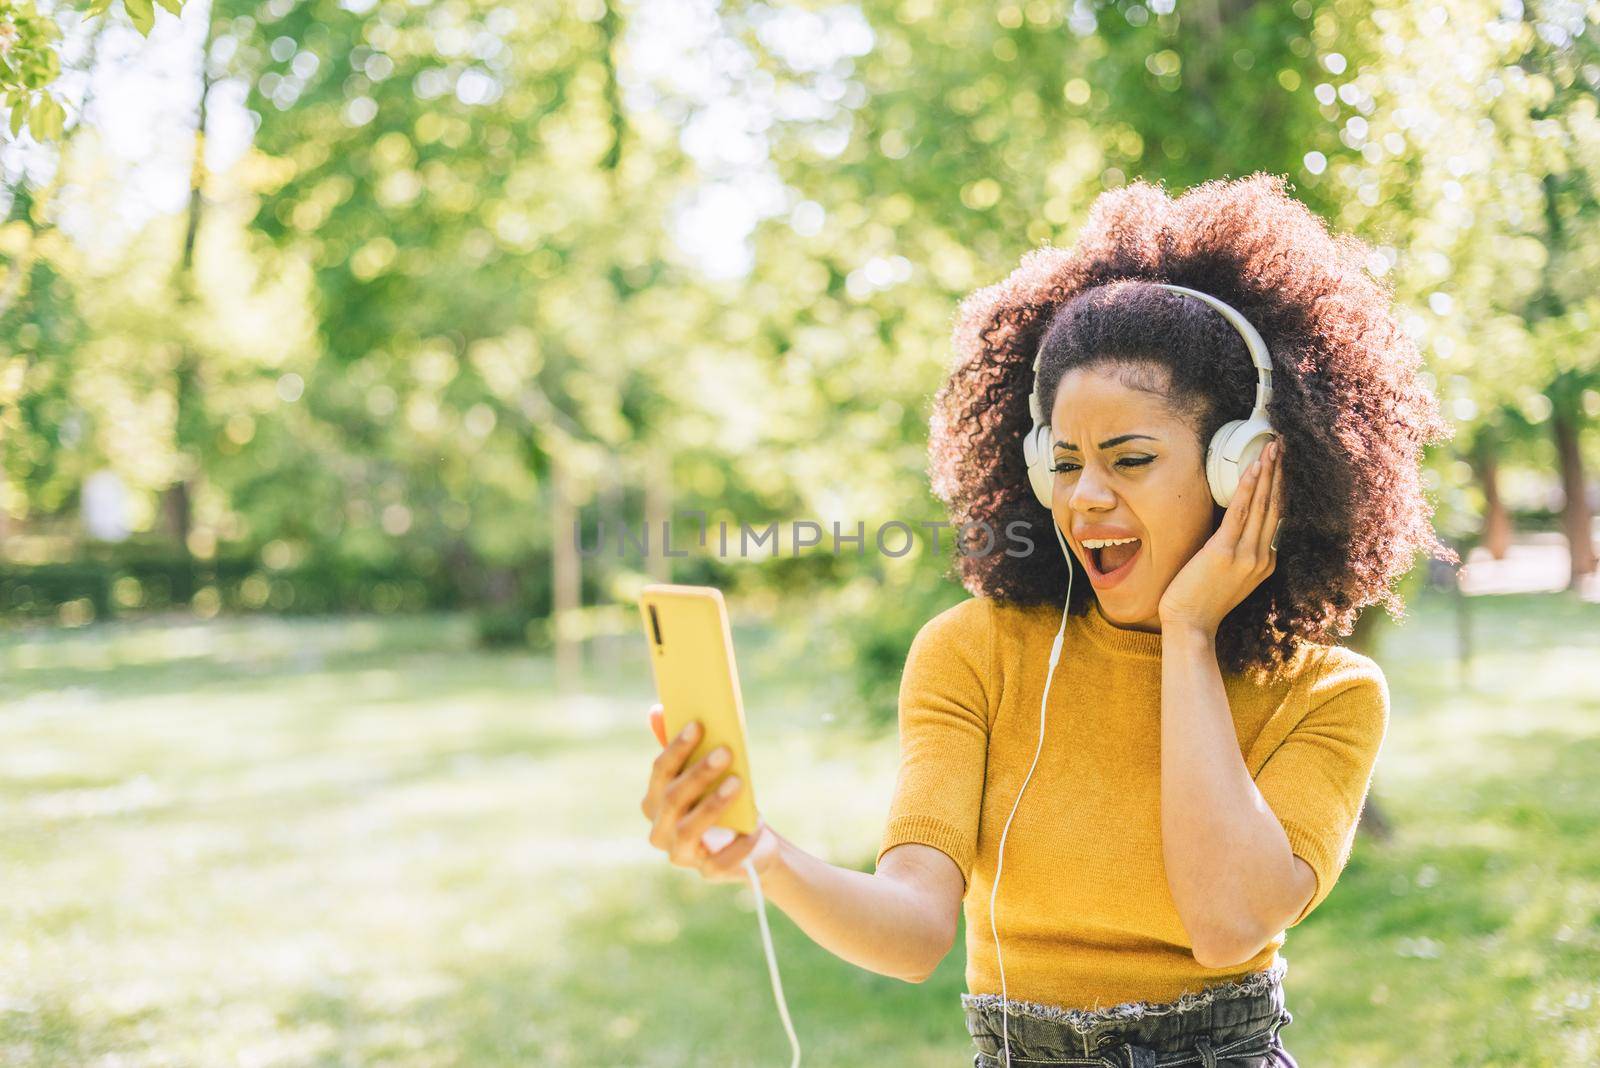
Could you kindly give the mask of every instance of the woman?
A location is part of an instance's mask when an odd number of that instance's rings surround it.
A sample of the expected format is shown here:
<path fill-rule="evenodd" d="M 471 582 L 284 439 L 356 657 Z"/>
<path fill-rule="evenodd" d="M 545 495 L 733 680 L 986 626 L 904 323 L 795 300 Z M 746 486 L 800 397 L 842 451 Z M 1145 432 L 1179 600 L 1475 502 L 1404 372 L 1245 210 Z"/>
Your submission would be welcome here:
<path fill-rule="evenodd" d="M 655 845 L 711 880 L 740 880 L 748 856 L 768 897 L 824 948 L 865 968 L 920 983 L 949 951 L 965 904 L 968 992 L 961 996 L 977 1068 L 1008 1064 L 1295 1066 L 1278 1033 L 1292 1019 L 1282 992 L 1284 935 L 1327 897 L 1348 857 L 1389 714 L 1386 680 L 1372 660 L 1335 644 L 1364 606 L 1381 602 L 1398 618 L 1404 606 L 1390 588 L 1422 552 L 1454 560 L 1433 533 L 1419 472 L 1422 448 L 1450 435 L 1419 375 L 1419 352 L 1395 320 L 1378 253 L 1349 236 L 1334 236 L 1271 175 L 1203 184 L 1176 199 L 1143 181 L 1100 196 L 1073 248 L 1033 250 L 1010 277 L 964 300 L 954 335 L 958 358 L 935 403 L 930 447 L 934 487 L 956 523 L 991 532 L 1049 531 L 1021 553 L 1013 541 L 958 556 L 969 598 L 927 621 L 911 645 L 900 692 L 901 767 L 874 874 L 839 868 L 807 854 L 766 826 L 712 853 L 700 838 L 727 799 L 703 794 L 719 765 L 682 766 L 695 736 L 673 740 L 656 761 L 643 806 Z M 1241 332 L 1212 306 L 1156 282 L 1207 293 L 1242 313 L 1271 349 L 1270 443 L 1221 508 L 1206 477 L 1205 452 L 1217 428 L 1250 412 L 1258 378 Z M 1050 480 L 1034 490 L 1021 455 L 1033 389 L 1048 420 Z M 1059 665 L 1051 661 L 1058 618 L 1063 632 Z"/>

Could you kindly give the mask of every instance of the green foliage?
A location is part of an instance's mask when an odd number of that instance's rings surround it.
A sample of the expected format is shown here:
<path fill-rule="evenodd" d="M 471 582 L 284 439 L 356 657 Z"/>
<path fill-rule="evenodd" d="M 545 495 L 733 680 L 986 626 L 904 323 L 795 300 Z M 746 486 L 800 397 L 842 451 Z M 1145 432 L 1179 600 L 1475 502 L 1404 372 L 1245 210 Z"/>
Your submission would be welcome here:
<path fill-rule="evenodd" d="M 253 7 L 224 26 L 237 36 L 237 62 L 255 74 L 250 104 L 263 119 L 256 136 L 261 193 L 251 227 L 285 255 L 309 262 L 319 358 L 306 372 L 304 406 L 322 433 L 314 448 L 392 487 L 411 513 L 410 539 L 464 541 L 473 553 L 490 562 L 550 549 L 551 532 L 530 516 L 529 504 L 546 499 L 551 456 L 559 454 L 588 498 L 607 463 L 627 469 L 650 440 L 652 412 L 670 408 L 675 371 L 666 358 L 709 317 L 713 298 L 667 262 L 664 211 L 689 176 L 677 152 L 608 121 L 611 72 L 596 65 L 614 28 L 558 6 L 554 15 L 487 3 L 422 9 L 388 4 L 362 15 L 329 0 L 298 5 L 281 16 Z M 439 53 L 440 34 L 484 42 L 479 56 L 455 58 Z M 628 136 L 625 173 L 606 162 L 620 136 Z"/>
<path fill-rule="evenodd" d="M 37 142 L 60 140 L 66 116 L 64 107 L 47 89 L 61 73 L 57 42 L 60 30 L 52 17 L 39 13 L 33 0 L 0 0 L 0 101 L 9 111 L 7 126 L 12 137 L 17 138 L 25 126 Z M 124 0 L 124 8 L 135 29 L 147 36 L 155 24 L 152 0 Z M 90 0 L 82 5 L 84 19 L 99 17 L 109 10 L 112 0 Z M 181 14 L 183 0 L 158 0 L 161 6 L 175 16 Z"/>
<path fill-rule="evenodd" d="M 1064 245 L 1099 192 L 1142 176 L 1178 190 L 1209 178 L 1260 169 L 1287 174 L 1313 209 L 1380 247 L 1371 271 L 1388 275 L 1463 439 L 1427 458 L 1446 536 L 1470 540 L 1481 508 L 1465 458 L 1481 433 L 1521 469 L 1550 468 L 1549 409 L 1600 415 L 1586 339 L 1596 318 L 1594 172 L 1600 164 L 1592 17 L 1537 31 L 1543 7 L 1460 0 L 1423 8 L 1381 0 L 1252 5 L 1224 19 L 1193 5 L 1064 6 L 873 0 L 850 10 L 786 12 L 842 48 L 820 67 L 771 25 L 768 5 L 725 4 L 706 20 L 704 54 L 737 55 L 714 90 L 668 69 L 629 71 L 648 11 L 619 5 L 349 5 L 323 0 L 283 6 L 221 0 L 211 9 L 202 87 L 238 80 L 259 123 L 252 147 L 229 174 L 196 172 L 188 213 L 153 220 L 122 252 L 88 254 L 54 226 L 102 183 L 107 157 L 83 137 L 49 186 L 18 182 L 0 239 L 0 510 L 20 529 L 72 530 L 84 480 L 109 468 L 129 486 L 135 529 L 203 559 L 247 558 L 276 541 L 322 568 L 434 568 L 484 611 L 485 641 L 514 640 L 549 610 L 554 473 L 559 470 L 584 528 L 643 522 L 646 491 L 662 483 L 668 507 L 734 525 L 838 516 L 867 526 L 941 518 L 925 474 L 926 413 L 947 364 L 953 304 L 1043 241 Z M 700 551 L 672 563 L 675 579 L 714 583 L 746 597 L 838 594 L 850 637 L 829 653 L 834 667 L 857 673 L 869 707 L 886 716 L 905 644 L 953 587 L 928 554 L 899 569 L 869 553 L 785 553 L 752 565 Z M 676 210 L 726 174 L 701 125 L 729 106 L 754 106 L 752 143 L 785 190 L 752 232 L 749 275 L 708 279 L 675 243 Z M 608 553 L 582 562 L 584 603 L 625 601 L 648 567 Z M 141 26 L 155 13 L 148 1 L 126 9 Z M 54 30 L 33 14 L 29 40 Z M 506 597 L 494 575 L 521 574 Z"/>
<path fill-rule="evenodd" d="M 340 612 L 392 613 L 459 609 L 470 603 L 474 595 L 434 562 L 407 555 L 383 563 L 323 555 L 276 568 L 262 561 L 263 553 L 234 550 L 205 561 L 178 552 L 161 539 L 141 539 L 115 545 L 98 544 L 73 561 L 30 565 L 7 564 L 0 568 L 0 618 L 85 622 L 192 609 L 205 616 L 226 612 L 316 615 Z"/>
<path fill-rule="evenodd" d="M 9 110 L 8 128 L 14 138 L 29 124 L 36 137 L 42 140 L 59 135 L 63 113 L 59 104 L 44 90 L 58 76 L 60 67 L 55 45 L 59 30 L 51 18 L 38 12 L 32 0 L 0 0 L 0 100 Z"/>
<path fill-rule="evenodd" d="M 474 616 L 474 630 L 477 646 L 487 649 L 521 649 L 539 651 L 548 650 L 551 644 L 547 613 L 539 615 L 518 607 L 480 609 Z"/>
<path fill-rule="evenodd" d="M 875 728 L 891 727 L 897 722 L 899 689 L 908 651 L 919 629 L 938 613 L 969 596 L 956 582 L 928 582 L 919 575 L 916 581 L 903 584 L 868 587 L 866 598 L 844 608 L 837 618 L 834 653 L 854 683 L 863 722 Z"/>

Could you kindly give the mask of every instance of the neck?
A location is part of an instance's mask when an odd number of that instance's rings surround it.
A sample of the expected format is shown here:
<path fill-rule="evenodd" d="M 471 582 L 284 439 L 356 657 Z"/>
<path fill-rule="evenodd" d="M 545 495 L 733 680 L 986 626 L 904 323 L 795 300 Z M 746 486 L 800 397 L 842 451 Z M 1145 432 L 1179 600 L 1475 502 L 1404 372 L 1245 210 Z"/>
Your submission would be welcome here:
<path fill-rule="evenodd" d="M 1092 640 L 1110 651 L 1152 661 L 1159 661 L 1162 649 L 1162 634 L 1158 625 L 1149 625 L 1146 621 L 1130 626 L 1113 623 L 1105 613 L 1103 607 L 1096 598 L 1091 600 L 1087 623 L 1087 632 Z"/>
<path fill-rule="evenodd" d="M 1130 623 L 1123 623 L 1113 618 L 1101 604 L 1101 612 L 1108 624 L 1117 629 L 1154 634 L 1161 634 L 1163 630 L 1159 617 L 1154 617 Z"/>

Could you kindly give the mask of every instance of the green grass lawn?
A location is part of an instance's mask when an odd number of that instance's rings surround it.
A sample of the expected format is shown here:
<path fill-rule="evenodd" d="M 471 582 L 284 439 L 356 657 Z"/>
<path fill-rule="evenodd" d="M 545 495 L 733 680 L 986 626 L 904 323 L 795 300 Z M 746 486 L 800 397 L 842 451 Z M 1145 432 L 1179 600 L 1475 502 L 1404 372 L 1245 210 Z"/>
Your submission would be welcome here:
<path fill-rule="evenodd" d="M 472 650 L 468 624 L 454 619 L 288 621 L 266 619 L 122 624 L 0 637 L 0 1064 L 64 1066 L 786 1065 L 788 1046 L 770 995 L 750 888 L 705 884 L 649 848 L 637 806 L 656 746 L 643 721 L 651 690 L 641 642 L 594 649 L 582 695 L 555 696 L 547 660 Z M 1414 1065 L 1580 1065 L 1600 1059 L 1600 606 L 1556 596 L 1473 599 L 1478 651 L 1470 690 L 1457 684 L 1450 602 L 1425 600 L 1383 640 L 1395 711 L 1373 790 L 1396 832 L 1385 844 L 1364 837 L 1333 896 L 1288 937 L 1289 1048 L 1306 1068 Z M 894 780 L 894 736 L 865 732 L 841 680 L 810 677 L 806 652 L 762 627 L 737 630 L 760 802 L 769 820 L 797 843 L 838 863 L 869 869 Z M 961 945 L 925 985 L 871 975 L 825 954 L 774 909 L 772 919 L 787 996 L 809 1065 L 966 1065 L 971 1055 L 956 995 L 963 989 Z"/>

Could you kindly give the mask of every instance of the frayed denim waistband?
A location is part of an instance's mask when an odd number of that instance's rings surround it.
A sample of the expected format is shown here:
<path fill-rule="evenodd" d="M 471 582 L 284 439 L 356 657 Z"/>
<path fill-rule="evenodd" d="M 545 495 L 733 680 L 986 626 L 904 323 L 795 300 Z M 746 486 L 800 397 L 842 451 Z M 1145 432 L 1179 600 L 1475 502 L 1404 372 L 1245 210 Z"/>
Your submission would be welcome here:
<path fill-rule="evenodd" d="M 1008 1015 L 1014 1017 L 1028 1017 L 1066 1025 L 1079 1035 L 1086 1035 L 1095 1029 L 1122 1022 L 1189 1011 L 1220 1000 L 1269 994 L 1280 985 L 1287 971 L 1287 958 L 1280 958 L 1271 968 L 1181 995 L 1175 1001 L 1164 1003 L 1141 1001 L 1127 1002 L 1099 1010 L 1071 1009 L 1013 998 L 1004 999 L 1004 1007 Z M 963 992 L 960 996 L 963 1007 L 985 1012 L 1000 1013 L 1003 999 L 997 994 L 972 994 Z"/>

